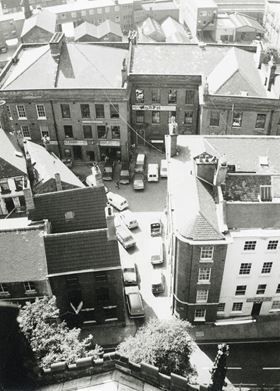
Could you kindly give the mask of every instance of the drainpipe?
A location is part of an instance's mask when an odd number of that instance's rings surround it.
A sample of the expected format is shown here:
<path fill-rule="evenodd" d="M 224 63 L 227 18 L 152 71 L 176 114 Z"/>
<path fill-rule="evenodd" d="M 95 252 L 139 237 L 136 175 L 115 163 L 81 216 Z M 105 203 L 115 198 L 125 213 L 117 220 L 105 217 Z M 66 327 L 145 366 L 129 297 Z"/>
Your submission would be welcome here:
<path fill-rule="evenodd" d="M 272 122 L 273 118 L 274 110 L 271 110 L 270 113 L 270 117 L 268 125 L 267 135 L 271 135 L 272 126 Z"/>
<path fill-rule="evenodd" d="M 60 159 L 64 156 L 63 155 L 60 143 L 59 142 L 58 134 L 57 125 L 55 118 L 53 103 L 52 99 L 50 102 L 51 104 L 52 113 L 53 117 L 54 127 L 55 132 L 56 140 L 58 144 L 59 155 Z"/>

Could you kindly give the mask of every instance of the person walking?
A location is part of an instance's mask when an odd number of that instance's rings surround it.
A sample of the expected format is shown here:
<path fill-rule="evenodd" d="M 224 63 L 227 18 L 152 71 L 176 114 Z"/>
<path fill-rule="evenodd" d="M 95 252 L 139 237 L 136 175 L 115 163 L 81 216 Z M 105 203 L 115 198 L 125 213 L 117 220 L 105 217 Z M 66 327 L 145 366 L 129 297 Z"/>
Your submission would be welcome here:
<path fill-rule="evenodd" d="M 120 189 L 120 181 L 118 178 L 116 181 L 116 188 L 119 189 Z"/>

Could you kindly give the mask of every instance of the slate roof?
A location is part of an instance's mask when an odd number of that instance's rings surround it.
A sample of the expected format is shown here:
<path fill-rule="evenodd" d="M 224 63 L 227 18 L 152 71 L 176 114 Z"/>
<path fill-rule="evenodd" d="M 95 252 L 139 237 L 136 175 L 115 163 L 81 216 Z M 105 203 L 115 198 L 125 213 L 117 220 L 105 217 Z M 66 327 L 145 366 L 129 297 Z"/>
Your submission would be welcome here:
<path fill-rule="evenodd" d="M 62 273 L 86 270 L 92 270 L 115 267 L 119 267 L 120 265 L 119 253 L 117 240 L 113 241 L 107 241 L 107 236 L 106 229 L 101 230 L 85 231 L 62 234 L 53 234 L 45 236 L 45 241 L 48 269 L 49 274 Z"/>
<path fill-rule="evenodd" d="M 26 161 L 13 135 L 9 134 L 0 128 L 0 179 L 2 179 L 16 176 L 27 175 Z"/>
<path fill-rule="evenodd" d="M 59 172 L 62 183 L 62 185 L 66 184 L 71 185 L 74 187 L 84 188 L 85 186 L 69 168 L 54 154 L 49 153 L 44 147 L 30 141 L 26 141 L 24 145 L 25 151 L 30 155 L 31 162 L 38 174 L 38 178 L 39 186 L 49 181 L 50 179 L 55 178 L 55 174 Z"/>
<path fill-rule="evenodd" d="M 43 236 L 46 231 L 45 223 L 41 222 L 37 224 L 32 223 L 23 217 L 23 218 L 0 220 L 0 242 L 1 254 L 6 256 L 1 256 L 0 263 L 0 281 L 5 283 L 12 282 L 35 281 L 46 279 L 47 273 L 47 268 Z"/>
<path fill-rule="evenodd" d="M 56 15 L 48 10 L 47 9 L 43 9 L 42 11 L 35 15 L 34 15 L 27 19 L 25 19 L 21 35 L 21 37 L 23 37 L 28 33 L 35 27 L 38 27 L 48 32 L 53 33 L 55 32 L 56 26 Z"/>
<path fill-rule="evenodd" d="M 190 41 L 186 34 L 186 29 L 185 31 L 184 26 L 171 17 L 167 17 L 161 24 L 161 28 L 164 33 L 166 40 L 166 42 L 175 42 L 173 43 L 179 42 L 186 43 Z"/>
<path fill-rule="evenodd" d="M 75 41 L 79 40 L 83 37 L 87 35 L 97 39 L 101 39 L 102 38 L 108 34 L 111 33 L 121 38 L 123 37 L 122 31 L 119 24 L 116 23 L 108 19 L 99 25 L 95 25 L 91 23 L 87 22 L 85 22 L 79 25 L 75 28 Z"/>
<path fill-rule="evenodd" d="M 158 42 L 164 42 L 165 40 L 165 35 L 161 28 L 160 24 L 154 19 L 150 17 L 148 17 L 148 18 L 144 20 L 140 28 L 141 29 L 141 33 L 150 38 Z"/>
<path fill-rule="evenodd" d="M 52 232 L 56 233 L 63 232 L 69 232 L 105 228 L 106 224 L 105 213 L 104 209 L 107 203 L 107 200 L 104 187 L 97 188 L 87 187 L 88 188 L 74 189 L 36 195 L 34 197 L 35 210 L 31 211 L 29 217 L 33 220 L 47 219 L 51 222 Z M 74 212 L 74 218 L 66 221 L 65 216 L 65 212 Z"/>

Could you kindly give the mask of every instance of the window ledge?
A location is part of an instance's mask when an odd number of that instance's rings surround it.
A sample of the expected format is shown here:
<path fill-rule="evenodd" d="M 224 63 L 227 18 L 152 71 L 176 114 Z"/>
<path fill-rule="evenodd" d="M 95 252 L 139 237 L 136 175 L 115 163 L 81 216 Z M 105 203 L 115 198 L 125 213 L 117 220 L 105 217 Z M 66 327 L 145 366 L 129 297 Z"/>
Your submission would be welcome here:
<path fill-rule="evenodd" d="M 118 321 L 118 318 L 109 318 L 104 320 L 106 321 L 104 322 L 111 322 Z"/>
<path fill-rule="evenodd" d="M 27 117 L 19 117 L 18 120 L 27 120 Z"/>
<path fill-rule="evenodd" d="M 202 263 L 214 263 L 214 260 L 212 259 L 200 259 L 199 262 Z"/>
<path fill-rule="evenodd" d="M 280 308 L 278 309 L 272 309 L 268 312 L 280 312 Z"/>
<path fill-rule="evenodd" d="M 231 311 L 232 314 L 239 314 L 243 313 L 243 311 Z"/>
<path fill-rule="evenodd" d="M 194 318 L 194 322 L 205 322 L 206 321 L 205 318 Z"/>
<path fill-rule="evenodd" d="M 110 305 L 106 306 L 103 306 L 103 309 L 113 309 L 117 308 L 117 305 Z"/>
<path fill-rule="evenodd" d="M 0 295 L 0 297 L 10 297 L 11 296 L 10 292 L 1 292 Z"/>
<path fill-rule="evenodd" d="M 33 289 L 35 290 L 31 290 L 25 291 L 26 296 L 27 295 L 30 295 L 37 294 L 37 290 Z"/>
<path fill-rule="evenodd" d="M 198 281 L 197 284 L 200 285 L 209 285 L 212 283 L 209 281 L 205 281 L 207 280 L 203 281 L 205 280 L 201 281 Z"/>
<path fill-rule="evenodd" d="M 47 120 L 47 117 L 37 117 L 37 120 Z"/>

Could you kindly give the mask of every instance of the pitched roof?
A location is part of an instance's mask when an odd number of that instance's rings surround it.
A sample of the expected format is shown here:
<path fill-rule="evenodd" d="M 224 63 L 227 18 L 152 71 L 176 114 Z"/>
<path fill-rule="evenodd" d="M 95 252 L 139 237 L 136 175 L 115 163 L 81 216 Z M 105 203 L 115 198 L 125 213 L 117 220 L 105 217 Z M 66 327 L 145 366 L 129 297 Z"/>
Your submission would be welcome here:
<path fill-rule="evenodd" d="M 23 175 L 27 175 L 26 161 L 13 135 L 6 132 L 0 127 L 0 158 L 2 161 L 0 164 L 0 179 L 5 178 Z"/>
<path fill-rule="evenodd" d="M 230 20 L 232 21 L 236 29 L 242 29 L 243 27 L 248 28 L 248 27 L 260 33 L 264 33 L 265 30 L 264 29 L 257 20 L 253 18 L 243 14 L 237 13 L 233 13 L 229 15 Z"/>
<path fill-rule="evenodd" d="M 75 27 L 74 31 L 75 41 L 79 40 L 80 39 L 86 35 L 88 35 L 92 37 L 97 38 L 98 33 L 97 32 L 97 26 L 93 24 L 88 22 L 85 22 Z"/>
<path fill-rule="evenodd" d="M 154 19 L 150 17 L 146 18 L 148 19 L 145 19 L 140 28 L 142 33 L 143 34 L 148 37 L 158 42 L 163 42 L 165 41 L 165 37 L 164 33 L 161 28 L 160 24 Z"/>
<path fill-rule="evenodd" d="M 35 15 L 34 15 L 27 19 L 25 19 L 21 35 L 21 37 L 23 37 L 35 27 L 38 27 L 48 32 L 53 33 L 55 32 L 56 24 L 56 15 L 48 10 L 47 9 L 43 9 L 42 11 Z"/>
<path fill-rule="evenodd" d="M 95 188 L 91 187 L 74 189 L 36 195 L 34 197 L 35 210 L 30 212 L 30 219 L 35 220 L 47 219 L 51 222 L 52 232 L 56 233 L 61 232 L 69 232 L 85 230 L 105 228 L 106 224 L 105 213 L 104 209 L 107 203 L 107 200 L 104 187 Z M 70 214 L 70 218 L 67 218 L 66 212 L 73 212 L 72 219 Z"/>
<path fill-rule="evenodd" d="M 33 166 L 37 172 L 38 176 L 38 187 L 50 180 L 50 179 L 55 178 L 55 174 L 59 172 L 62 185 L 72 185 L 72 187 L 77 187 L 84 188 L 85 186 L 69 168 L 54 154 L 50 154 L 44 147 L 30 141 L 26 141 L 24 145 L 25 151 L 30 156 L 31 162 Z"/>
<path fill-rule="evenodd" d="M 17 282 L 43 280 L 47 277 L 47 268 L 43 236 L 46 231 L 46 227 L 45 222 L 36 223 L 32 223 L 25 218 L 16 218 L 12 219 L 0 220 L 0 243 L 1 253 L 6 256 L 1 256 L 0 267 L 1 282 Z"/>
<path fill-rule="evenodd" d="M 83 231 L 64 234 L 53 234 L 45 236 L 45 242 L 49 274 L 62 273 L 85 270 L 94 270 L 120 266 L 118 243 L 116 240 L 112 241 L 107 240 L 106 228 L 100 230 Z"/>
<path fill-rule="evenodd" d="M 99 39 L 110 33 L 114 34 L 121 38 L 123 36 L 121 28 L 119 24 L 114 22 L 107 18 L 104 22 L 99 25 L 95 25 L 91 23 L 87 22 L 85 22 L 79 25 L 75 28 L 75 41 L 76 41 L 82 38 L 83 36 L 88 35 L 94 38 Z"/>

